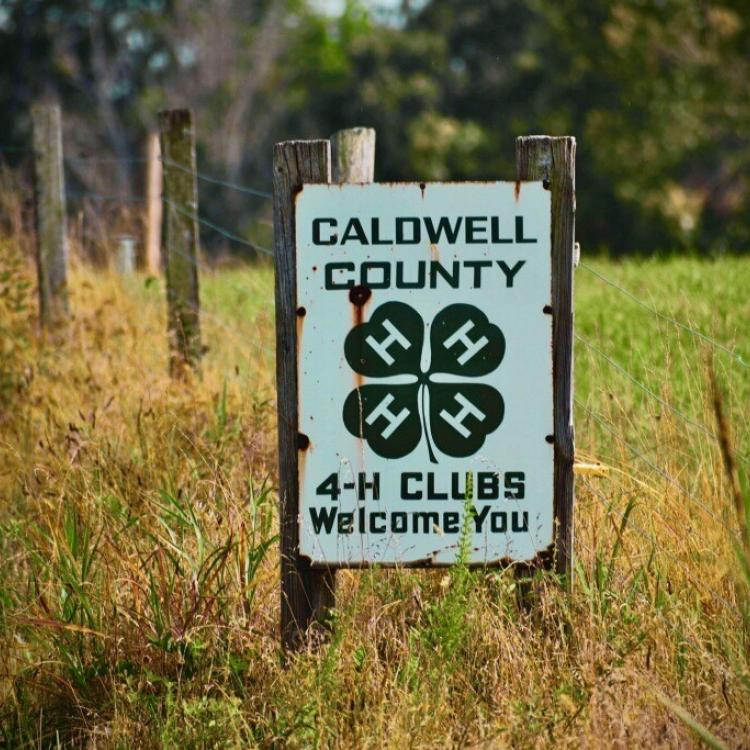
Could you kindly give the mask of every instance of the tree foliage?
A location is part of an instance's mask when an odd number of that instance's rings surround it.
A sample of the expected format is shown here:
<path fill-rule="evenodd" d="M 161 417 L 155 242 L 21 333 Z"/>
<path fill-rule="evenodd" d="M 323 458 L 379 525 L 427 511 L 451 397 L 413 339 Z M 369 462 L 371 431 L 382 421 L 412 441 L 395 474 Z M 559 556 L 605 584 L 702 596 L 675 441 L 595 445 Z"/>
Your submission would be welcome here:
<path fill-rule="evenodd" d="M 170 0 L 6 0 L 0 10 L 0 123 L 9 146 L 28 143 L 28 107 L 38 97 L 56 97 L 65 105 L 67 153 L 105 153 L 121 159 L 104 175 L 76 167 L 71 178 L 85 185 L 136 191 L 141 175 L 126 159 L 138 156 L 159 108 L 186 105 L 196 109 L 201 163 L 231 179 L 269 183 L 271 143 L 287 138 L 322 137 L 342 127 L 365 124 L 378 130 L 377 174 L 379 179 L 446 179 L 513 178 L 513 137 L 528 133 L 572 134 L 578 138 L 579 237 L 588 249 L 605 246 L 615 252 L 683 248 L 744 250 L 750 242 L 750 227 L 745 210 L 750 182 L 750 103 L 745 90 L 750 71 L 750 19 L 746 0 L 528 0 L 434 0 L 408 4 L 388 18 L 365 2 L 351 0 L 339 17 L 328 17 L 304 0 L 207 0 L 198 4 Z M 214 214 L 236 220 L 263 211 L 237 196 L 211 194 L 204 197 Z"/>

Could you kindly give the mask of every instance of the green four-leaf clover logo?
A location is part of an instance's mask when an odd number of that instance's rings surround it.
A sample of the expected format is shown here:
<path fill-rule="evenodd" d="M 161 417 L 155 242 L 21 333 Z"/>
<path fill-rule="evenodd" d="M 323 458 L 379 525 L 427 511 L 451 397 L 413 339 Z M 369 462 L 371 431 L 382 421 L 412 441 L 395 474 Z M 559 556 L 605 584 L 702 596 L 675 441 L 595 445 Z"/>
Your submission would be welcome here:
<path fill-rule="evenodd" d="M 399 302 L 389 302 L 377 307 L 368 322 L 360 324 L 350 331 L 344 345 L 346 361 L 354 371 L 369 378 L 388 379 L 383 383 L 362 385 L 347 395 L 343 410 L 344 423 L 350 433 L 365 440 L 377 455 L 387 458 L 401 458 L 416 449 L 424 433 L 430 460 L 437 463 L 433 445 L 443 454 L 454 457 L 469 457 L 480 449 L 487 435 L 499 427 L 504 415 L 504 402 L 499 392 L 491 386 L 470 380 L 488 374 L 499 366 L 505 351 L 505 340 L 501 330 L 490 322 L 481 310 L 469 304 L 452 304 L 436 315 L 430 327 L 429 344 L 429 368 L 422 368 L 425 327 L 422 317 L 409 305 Z"/>

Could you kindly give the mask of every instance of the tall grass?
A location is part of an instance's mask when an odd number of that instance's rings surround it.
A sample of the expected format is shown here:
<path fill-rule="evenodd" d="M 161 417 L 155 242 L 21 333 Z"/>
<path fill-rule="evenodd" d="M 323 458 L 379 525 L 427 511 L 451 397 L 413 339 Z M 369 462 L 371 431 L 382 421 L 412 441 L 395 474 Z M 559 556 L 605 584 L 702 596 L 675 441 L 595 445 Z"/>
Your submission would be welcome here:
<path fill-rule="evenodd" d="M 0 486 L 0 744 L 6 747 L 186 748 L 219 747 L 698 747 L 700 727 L 730 747 L 750 747 L 749 585 L 736 552 L 740 529 L 719 443 L 659 403 L 590 350 L 576 350 L 578 460 L 602 466 L 577 478 L 576 575 L 572 596 L 544 575 L 535 581 L 533 607 L 519 608 L 512 570 L 342 571 L 331 639 L 282 667 L 277 634 L 278 590 L 272 281 L 268 266 L 202 274 L 206 352 L 203 379 L 175 384 L 167 378 L 164 294 L 161 279 L 122 278 L 76 265 L 71 279 L 74 319 L 65 340 L 47 343 L 35 333 L 32 274 L 10 239 L 0 249 L 0 280 L 13 290 L 0 296 L 0 328 L 3 345 Z M 579 331 L 681 413 L 716 430 L 704 344 L 628 305 L 611 289 L 579 270 L 576 313 Z M 748 354 L 750 261 L 735 259 L 712 263 L 689 260 L 596 265 L 597 270 Z M 748 452 L 748 371 L 713 352 L 736 453 Z M 669 707 L 677 706 L 696 723 L 692 728 Z"/>

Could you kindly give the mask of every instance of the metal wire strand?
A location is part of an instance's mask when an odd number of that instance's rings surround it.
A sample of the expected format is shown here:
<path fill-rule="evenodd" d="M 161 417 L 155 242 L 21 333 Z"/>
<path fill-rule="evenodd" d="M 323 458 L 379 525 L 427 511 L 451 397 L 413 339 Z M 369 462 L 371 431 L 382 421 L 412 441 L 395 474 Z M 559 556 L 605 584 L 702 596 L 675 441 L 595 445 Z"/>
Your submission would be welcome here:
<path fill-rule="evenodd" d="M 197 258 L 191 257 L 176 248 L 172 248 L 170 252 L 176 253 L 178 255 L 193 264 L 199 269 L 206 273 L 213 273 L 214 270 L 204 262 Z M 228 280 L 227 285 L 239 294 L 246 295 L 253 290 L 248 286 L 242 286 Z M 262 348 L 267 351 L 271 351 L 271 347 L 263 346 Z"/>
<path fill-rule="evenodd" d="M 645 393 L 656 401 L 662 406 L 670 411 L 687 424 L 698 429 L 704 434 L 717 442 L 721 442 L 719 436 L 704 424 L 689 417 L 672 404 L 662 398 L 634 376 L 625 368 L 619 364 L 598 348 L 579 334 L 577 332 L 574 336 L 593 352 L 622 374 Z M 739 453 L 737 457 L 745 463 L 750 462 L 750 457 Z"/>
<path fill-rule="evenodd" d="M 256 251 L 269 256 L 273 256 L 273 251 L 239 236 L 201 216 L 192 212 L 163 196 L 162 198 L 165 203 L 187 218 L 194 220 L 201 224 L 210 228 L 230 240 L 244 245 Z"/>
<path fill-rule="evenodd" d="M 639 536 L 672 561 L 686 576 L 697 590 L 710 596 L 716 602 L 721 604 L 729 610 L 734 610 L 737 608 L 721 595 L 708 589 L 699 588 L 684 562 L 663 547 L 659 545 L 658 540 L 635 523 L 629 516 L 627 522 L 627 528 L 632 528 Z M 587 477 L 582 477 L 587 487 L 592 493 L 608 515 L 617 517 L 624 521 L 626 515 L 612 509 L 608 500 L 602 491 L 593 485 Z"/>
<path fill-rule="evenodd" d="M 639 298 L 631 292 L 624 288 L 586 264 L 580 261 L 579 265 L 587 271 L 618 291 L 655 316 L 678 327 L 694 336 L 699 338 L 714 347 L 726 353 L 744 368 L 750 369 L 750 365 L 737 353 L 716 339 L 706 334 L 699 330 L 677 320 L 659 311 Z"/>
<path fill-rule="evenodd" d="M 265 199 L 272 199 L 271 193 L 247 186 L 231 182 L 209 175 L 197 170 L 195 172 L 197 178 L 208 183 L 217 185 Z M 189 174 L 193 174 L 193 170 L 179 163 L 162 156 L 163 157 L 159 157 L 163 164 L 172 167 Z"/>
<path fill-rule="evenodd" d="M 629 443 L 613 428 L 609 425 L 603 417 L 590 409 L 575 398 L 574 402 L 634 455 L 676 488 L 684 496 L 729 533 L 735 542 L 740 543 L 741 541 L 738 533 L 729 527 L 726 522 L 717 515 L 702 499 L 686 488 L 667 472 L 659 467 L 640 451 Z"/>

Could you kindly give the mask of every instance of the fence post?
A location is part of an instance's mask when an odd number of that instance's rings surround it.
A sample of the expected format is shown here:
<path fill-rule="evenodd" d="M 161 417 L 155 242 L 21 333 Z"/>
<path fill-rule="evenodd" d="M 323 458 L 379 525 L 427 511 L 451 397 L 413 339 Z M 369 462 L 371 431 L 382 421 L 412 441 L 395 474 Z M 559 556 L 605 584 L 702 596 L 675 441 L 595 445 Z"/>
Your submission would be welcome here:
<path fill-rule="evenodd" d="M 371 183 L 374 179 L 375 153 L 375 130 L 371 128 L 357 127 L 338 131 L 331 136 L 332 166 L 332 182 L 337 183 Z"/>
<path fill-rule="evenodd" d="M 33 134 L 36 216 L 36 235 L 37 265 L 41 324 L 48 328 L 64 322 L 69 316 L 67 281 L 68 239 L 67 235 L 61 118 L 60 106 L 47 104 L 35 104 L 31 111 Z"/>
<path fill-rule="evenodd" d="M 136 265 L 135 260 L 136 238 L 128 234 L 123 234 L 115 237 L 117 244 L 115 261 L 117 272 L 122 275 L 133 274 Z"/>
<path fill-rule="evenodd" d="M 277 407 L 278 420 L 280 524 L 281 580 L 281 639 L 284 650 L 296 650 L 304 646 L 306 631 L 310 625 L 324 622 L 328 612 L 335 604 L 333 571 L 311 568 L 309 562 L 299 556 L 298 513 L 299 509 L 298 452 L 303 446 L 298 444 L 297 361 L 297 320 L 295 196 L 304 183 L 330 183 L 331 169 L 330 143 L 326 140 L 280 142 L 275 145 L 273 166 L 275 278 Z"/>
<path fill-rule="evenodd" d="M 576 142 L 574 137 L 524 136 L 516 139 L 516 156 L 517 176 L 519 180 L 543 180 L 551 191 L 552 219 L 551 251 L 552 255 L 553 375 L 554 449 L 554 508 L 555 532 L 552 568 L 570 585 L 572 581 L 573 554 L 574 462 L 574 433 L 572 409 L 573 362 L 573 274 L 575 263 L 575 162 Z"/>
<path fill-rule="evenodd" d="M 145 266 L 148 273 L 152 275 L 158 275 L 161 270 L 160 250 L 162 227 L 162 167 L 158 133 L 152 132 L 148 134 L 147 153 L 146 196 L 147 203 L 146 210 Z"/>
<path fill-rule="evenodd" d="M 192 111 L 184 109 L 163 111 L 159 113 L 160 142 L 163 167 L 163 233 L 168 309 L 168 330 L 170 354 L 170 375 L 180 378 L 189 366 L 197 370 L 202 352 L 199 314 L 198 257 L 198 203 L 196 171 L 195 136 Z"/>

